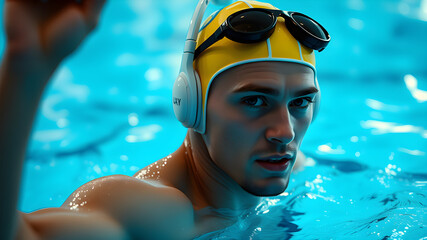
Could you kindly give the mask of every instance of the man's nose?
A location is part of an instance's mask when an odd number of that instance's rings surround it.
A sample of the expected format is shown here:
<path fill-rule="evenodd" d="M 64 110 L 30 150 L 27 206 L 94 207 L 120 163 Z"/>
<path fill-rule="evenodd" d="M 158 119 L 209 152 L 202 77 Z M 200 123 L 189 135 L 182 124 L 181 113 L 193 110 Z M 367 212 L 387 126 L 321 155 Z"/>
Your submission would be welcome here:
<path fill-rule="evenodd" d="M 270 119 L 266 132 L 266 136 L 267 140 L 273 143 L 278 144 L 286 144 L 290 143 L 294 139 L 295 135 L 293 127 L 293 124 L 291 120 L 291 116 L 289 112 L 287 107 L 282 107 L 275 112 Z"/>

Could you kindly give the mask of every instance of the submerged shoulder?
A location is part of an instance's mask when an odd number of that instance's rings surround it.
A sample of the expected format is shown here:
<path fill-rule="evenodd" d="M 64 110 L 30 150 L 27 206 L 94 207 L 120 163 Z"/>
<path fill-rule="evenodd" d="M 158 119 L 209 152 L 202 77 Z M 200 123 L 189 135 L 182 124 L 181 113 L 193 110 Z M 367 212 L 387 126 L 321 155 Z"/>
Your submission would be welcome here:
<path fill-rule="evenodd" d="M 96 210 L 104 212 L 110 215 L 124 226 L 135 235 L 146 236 L 152 234 L 166 234 L 160 230 L 166 226 L 171 230 L 181 232 L 187 234 L 189 229 L 192 229 L 194 225 L 194 217 L 193 208 L 191 202 L 186 195 L 176 188 L 165 186 L 156 182 L 147 181 L 123 175 L 114 175 L 94 180 L 84 185 L 75 191 L 62 206 L 72 209 L 84 208 L 86 210 Z"/>

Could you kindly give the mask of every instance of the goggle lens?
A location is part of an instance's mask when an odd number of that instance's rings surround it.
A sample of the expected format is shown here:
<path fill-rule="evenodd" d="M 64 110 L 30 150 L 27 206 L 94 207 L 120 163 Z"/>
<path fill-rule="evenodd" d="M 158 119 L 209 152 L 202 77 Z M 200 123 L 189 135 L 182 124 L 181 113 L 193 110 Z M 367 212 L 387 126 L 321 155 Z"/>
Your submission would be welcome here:
<path fill-rule="evenodd" d="M 321 39 L 327 39 L 326 35 L 324 33 L 323 29 L 321 29 L 319 25 L 315 22 L 313 20 L 301 15 L 297 14 L 292 14 L 292 18 L 303 28 L 308 32 L 313 35 Z"/>
<path fill-rule="evenodd" d="M 246 33 L 251 33 L 260 31 L 264 31 L 266 29 L 270 28 L 274 23 L 274 16 L 265 12 L 257 11 L 249 11 L 247 12 L 243 12 L 234 16 L 233 17 L 233 18 L 229 20 L 229 23 L 234 30 L 239 32 Z"/>

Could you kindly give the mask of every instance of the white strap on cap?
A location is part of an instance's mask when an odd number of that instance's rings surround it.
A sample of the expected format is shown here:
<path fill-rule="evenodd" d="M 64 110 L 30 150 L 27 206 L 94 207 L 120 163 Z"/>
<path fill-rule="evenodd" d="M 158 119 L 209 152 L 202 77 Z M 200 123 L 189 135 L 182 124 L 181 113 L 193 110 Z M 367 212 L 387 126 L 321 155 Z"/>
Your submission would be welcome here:
<path fill-rule="evenodd" d="M 300 59 L 302 61 L 304 61 L 302 54 L 301 46 L 298 40 L 297 39 L 298 47 L 299 47 Z"/>
<path fill-rule="evenodd" d="M 253 6 L 247 2 L 243 0 L 241 1 L 248 5 L 248 7 L 253 8 Z"/>

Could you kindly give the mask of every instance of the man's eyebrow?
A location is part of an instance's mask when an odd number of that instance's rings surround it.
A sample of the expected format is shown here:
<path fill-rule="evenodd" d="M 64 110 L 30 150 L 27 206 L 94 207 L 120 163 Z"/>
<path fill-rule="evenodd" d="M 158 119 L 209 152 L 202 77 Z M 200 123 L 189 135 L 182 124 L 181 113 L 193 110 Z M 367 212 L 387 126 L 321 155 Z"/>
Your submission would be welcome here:
<path fill-rule="evenodd" d="M 234 93 L 247 92 L 258 92 L 262 93 L 276 96 L 280 95 L 280 91 L 274 88 L 263 86 L 252 84 L 247 84 L 249 85 L 244 85 L 237 88 L 233 91 Z M 294 93 L 293 95 L 297 97 L 299 96 L 303 96 L 308 95 L 319 92 L 319 90 L 315 87 L 311 87 L 306 89 L 300 90 Z"/>
<path fill-rule="evenodd" d="M 308 95 L 319 92 L 319 90 L 315 87 L 311 87 L 306 89 L 300 90 L 294 93 L 294 95 L 295 97 Z"/>
<path fill-rule="evenodd" d="M 233 93 L 250 92 L 258 92 L 270 95 L 274 95 L 276 96 L 280 94 L 280 93 L 277 89 L 269 87 L 252 84 L 248 84 L 246 85 L 240 86 L 233 90 Z"/>

